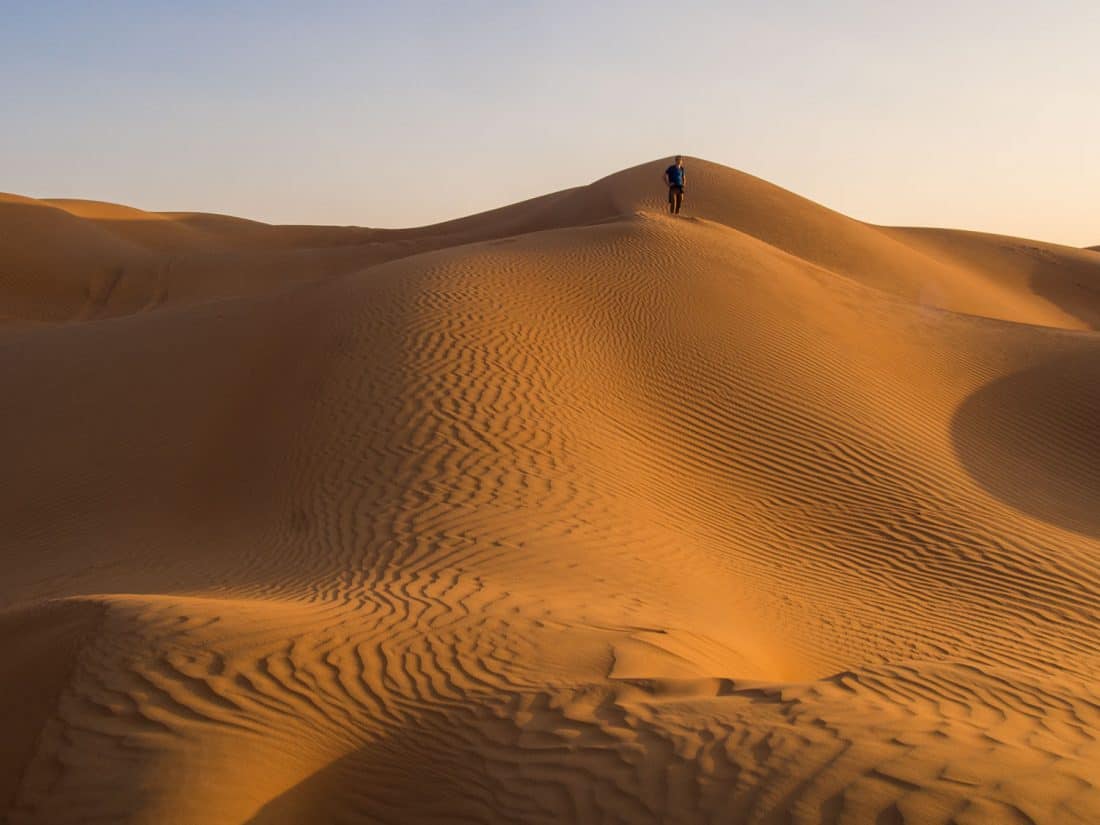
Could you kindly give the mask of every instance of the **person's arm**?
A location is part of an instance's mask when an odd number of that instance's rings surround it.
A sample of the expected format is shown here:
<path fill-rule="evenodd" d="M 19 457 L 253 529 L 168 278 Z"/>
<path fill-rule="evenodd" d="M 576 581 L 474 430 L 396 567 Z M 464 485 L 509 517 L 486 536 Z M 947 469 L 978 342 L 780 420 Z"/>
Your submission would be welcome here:
<path fill-rule="evenodd" d="M 663 176 L 663 179 L 666 186 L 671 186 L 671 180 L 667 168 Z"/>

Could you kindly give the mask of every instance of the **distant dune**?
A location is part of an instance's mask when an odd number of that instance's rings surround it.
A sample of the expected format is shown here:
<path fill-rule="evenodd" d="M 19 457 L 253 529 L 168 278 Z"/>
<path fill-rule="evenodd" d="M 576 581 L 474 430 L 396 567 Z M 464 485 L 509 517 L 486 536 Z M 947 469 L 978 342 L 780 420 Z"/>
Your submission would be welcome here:
<path fill-rule="evenodd" d="M 407 230 L 274 226 L 213 214 L 151 213 L 107 203 L 0 196 L 1 517 L 6 563 L 0 594 L 0 716 L 8 740 L 0 758 L 0 799 L 13 823 L 643 822 L 658 823 L 1100 823 L 1100 255 L 1054 244 L 954 230 L 880 227 L 858 222 L 749 175 L 690 158 L 687 218 L 665 215 L 658 161 L 583 186 L 444 224 Z"/>

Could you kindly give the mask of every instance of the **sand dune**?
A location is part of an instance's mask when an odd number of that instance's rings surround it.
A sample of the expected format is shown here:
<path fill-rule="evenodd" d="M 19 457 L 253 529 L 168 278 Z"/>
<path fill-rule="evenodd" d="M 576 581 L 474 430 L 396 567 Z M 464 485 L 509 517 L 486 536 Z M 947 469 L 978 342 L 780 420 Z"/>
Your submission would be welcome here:
<path fill-rule="evenodd" d="M 437 226 L 405 230 L 272 226 L 215 215 L 153 213 L 86 201 L 0 200 L 0 379 L 3 383 L 0 507 L 7 553 L 0 618 L 5 733 L 0 789 L 11 822 L 286 823 L 320 822 L 1063 823 L 1100 821 L 1100 336 L 1100 255 L 1045 243 L 948 230 L 884 228 L 860 223 L 740 172 L 693 159 L 687 219 L 663 214 L 657 162 L 575 189 Z"/>

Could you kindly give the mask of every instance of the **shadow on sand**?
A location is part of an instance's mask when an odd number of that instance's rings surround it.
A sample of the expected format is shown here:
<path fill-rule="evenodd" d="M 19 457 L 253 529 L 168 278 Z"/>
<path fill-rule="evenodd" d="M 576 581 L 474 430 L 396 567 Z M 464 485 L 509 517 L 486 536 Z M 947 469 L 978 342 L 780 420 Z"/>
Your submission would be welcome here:
<path fill-rule="evenodd" d="M 1100 330 L 1100 255 L 1084 255 L 1074 259 L 1054 257 L 1049 250 L 1035 248 L 1030 250 L 1036 262 L 1028 284 L 1032 292 L 1054 304 L 1068 314 L 1078 319 L 1093 330 Z"/>
<path fill-rule="evenodd" d="M 466 810 L 462 804 L 462 792 L 445 773 L 439 772 L 438 782 L 426 781 L 419 784 L 416 779 L 430 777 L 435 772 L 431 764 L 432 753 L 429 748 L 413 762 L 419 769 L 411 768 L 408 753 L 394 754 L 383 746 L 375 749 L 367 748 L 346 755 L 311 775 L 268 802 L 248 821 L 246 825 L 285 825 L 310 822 L 403 821 L 411 819 L 437 819 L 444 822 L 448 816 L 468 815 L 475 821 L 487 813 L 483 808 Z M 474 782 L 472 787 L 479 788 L 481 784 L 476 777 L 466 777 Z"/>
<path fill-rule="evenodd" d="M 246 825 L 283 825 L 314 822 L 416 822 L 571 821 L 571 782 L 587 783 L 612 796 L 615 787 L 587 775 L 582 769 L 576 777 L 569 776 L 570 771 L 558 766 L 558 775 L 542 776 L 539 782 L 523 777 L 522 763 L 533 763 L 537 775 L 537 764 L 545 758 L 538 750 L 528 751 L 521 747 L 495 746 L 490 742 L 471 743 L 462 736 L 468 732 L 459 721 L 435 720 L 440 729 L 431 733 L 412 725 L 339 758 L 269 801 L 248 820 Z"/>
<path fill-rule="evenodd" d="M 953 417 L 951 429 L 955 450 L 965 470 L 992 495 L 1020 511 L 1054 525 L 1100 539 L 1100 346 L 1093 345 L 997 380 L 977 390 L 963 402 Z"/>

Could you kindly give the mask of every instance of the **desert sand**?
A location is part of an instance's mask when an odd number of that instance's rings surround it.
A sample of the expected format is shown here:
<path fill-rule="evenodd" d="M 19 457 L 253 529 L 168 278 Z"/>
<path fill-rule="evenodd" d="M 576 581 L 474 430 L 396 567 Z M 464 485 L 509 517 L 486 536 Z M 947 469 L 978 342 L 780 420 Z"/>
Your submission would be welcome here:
<path fill-rule="evenodd" d="M 107 203 L 0 196 L 0 507 L 5 568 L 0 591 L 0 800 L 12 823 L 73 823 L 1093 823 L 1100 815 L 1100 253 L 974 232 L 870 226 L 727 167 L 690 158 L 686 218 L 665 215 L 658 160 L 583 186 L 460 220 L 412 230 L 274 226 L 219 215 L 147 212 Z"/>

